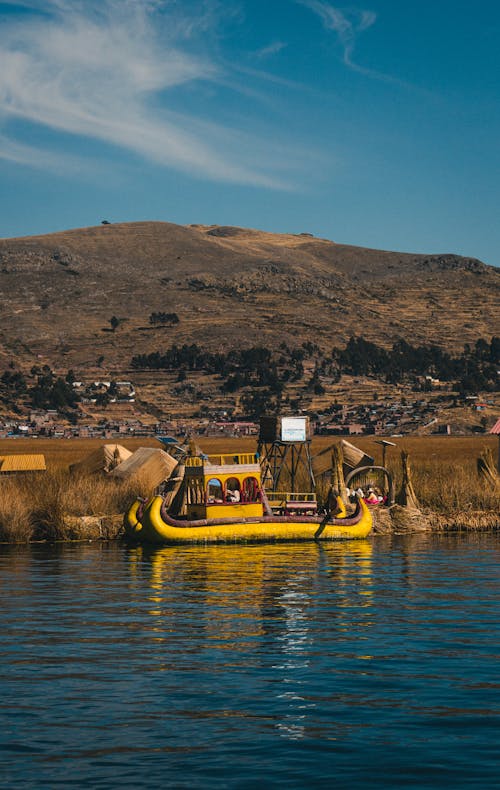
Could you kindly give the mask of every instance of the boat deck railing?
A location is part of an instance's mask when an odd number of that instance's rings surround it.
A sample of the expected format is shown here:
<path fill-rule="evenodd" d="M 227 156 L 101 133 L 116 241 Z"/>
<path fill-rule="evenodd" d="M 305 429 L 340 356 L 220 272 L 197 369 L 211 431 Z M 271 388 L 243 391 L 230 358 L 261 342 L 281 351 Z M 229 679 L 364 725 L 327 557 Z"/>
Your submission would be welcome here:
<path fill-rule="evenodd" d="M 282 492 L 272 491 L 267 493 L 267 498 L 273 511 L 282 514 L 314 514 L 317 510 L 317 502 L 315 493 L 311 492 Z"/>
<path fill-rule="evenodd" d="M 204 456 L 190 456 L 186 458 L 185 463 L 186 467 L 196 467 L 203 466 L 208 464 L 217 466 L 232 465 L 241 465 L 256 464 L 256 457 L 254 453 L 237 453 L 235 454 L 211 454 Z"/>

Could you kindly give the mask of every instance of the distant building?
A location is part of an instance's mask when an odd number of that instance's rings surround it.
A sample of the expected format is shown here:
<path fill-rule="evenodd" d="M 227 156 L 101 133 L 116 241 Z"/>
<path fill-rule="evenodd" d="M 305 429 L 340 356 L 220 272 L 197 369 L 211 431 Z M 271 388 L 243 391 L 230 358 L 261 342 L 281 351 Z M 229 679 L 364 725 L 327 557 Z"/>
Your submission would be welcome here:
<path fill-rule="evenodd" d="M 344 430 L 343 426 L 337 423 L 328 423 L 324 425 L 322 430 L 327 434 L 338 435 L 343 434 Z"/>

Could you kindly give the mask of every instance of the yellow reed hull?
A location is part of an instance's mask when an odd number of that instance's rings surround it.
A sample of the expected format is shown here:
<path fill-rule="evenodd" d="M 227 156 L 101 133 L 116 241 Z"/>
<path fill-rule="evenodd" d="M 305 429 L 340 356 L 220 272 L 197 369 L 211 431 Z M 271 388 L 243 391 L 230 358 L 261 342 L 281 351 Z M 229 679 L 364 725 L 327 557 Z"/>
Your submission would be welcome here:
<path fill-rule="evenodd" d="M 360 520 L 354 525 L 344 525 L 303 521 L 270 521 L 192 526 L 173 526 L 165 522 L 161 515 L 162 497 L 156 496 L 149 501 L 143 510 L 140 521 L 136 520 L 139 502 L 134 503 L 125 517 L 125 529 L 127 536 L 143 543 L 154 543 L 158 544 L 258 542 L 324 540 L 346 540 L 367 538 L 372 528 L 372 515 L 365 503 L 361 502 L 362 511 Z"/>
<path fill-rule="evenodd" d="M 124 523 L 125 533 L 130 537 L 132 537 L 142 529 L 142 525 L 138 518 L 138 512 L 141 505 L 141 500 L 136 499 L 124 516 Z"/>

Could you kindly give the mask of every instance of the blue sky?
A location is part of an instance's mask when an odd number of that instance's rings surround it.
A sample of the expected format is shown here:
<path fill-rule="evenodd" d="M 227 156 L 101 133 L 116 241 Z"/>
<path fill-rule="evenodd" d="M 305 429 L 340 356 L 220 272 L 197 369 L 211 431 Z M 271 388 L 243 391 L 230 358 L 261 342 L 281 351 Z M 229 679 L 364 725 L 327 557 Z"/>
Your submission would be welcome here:
<path fill-rule="evenodd" d="M 500 124 L 499 79 L 500 2 L 491 0 L 371 0 L 350 6 L 315 0 L 31 0 L 0 3 L 0 237 L 49 232 L 111 221 L 163 220 L 180 223 L 231 224 L 279 232 L 309 232 L 343 243 L 416 252 L 456 252 L 499 265 L 500 232 L 498 191 Z"/>

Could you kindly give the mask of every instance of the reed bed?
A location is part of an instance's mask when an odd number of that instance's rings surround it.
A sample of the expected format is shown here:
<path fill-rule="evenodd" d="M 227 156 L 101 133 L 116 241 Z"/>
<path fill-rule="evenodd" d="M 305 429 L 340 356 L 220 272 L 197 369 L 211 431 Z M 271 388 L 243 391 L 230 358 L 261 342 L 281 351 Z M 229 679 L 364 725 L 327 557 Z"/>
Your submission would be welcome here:
<path fill-rule="evenodd" d="M 500 487 L 485 486 L 484 481 L 480 479 L 474 462 L 445 465 L 436 459 L 420 459 L 418 463 L 410 458 L 412 473 L 412 483 L 420 505 L 425 508 L 444 514 L 460 511 L 482 510 L 486 511 L 493 510 L 500 511 Z M 398 467 L 391 464 L 397 482 L 401 476 Z"/>
<path fill-rule="evenodd" d="M 398 462 L 400 451 L 406 450 L 415 466 L 423 461 L 434 460 L 443 465 L 473 465 L 484 448 L 491 449 L 496 456 L 498 445 L 498 437 L 485 435 L 463 437 L 450 436 L 389 437 L 396 446 L 388 449 L 387 458 L 389 462 Z M 144 438 L 82 439 L 9 438 L 0 440 L 0 455 L 31 453 L 40 453 L 45 455 L 48 469 L 67 469 L 69 465 L 78 462 L 108 441 L 112 443 L 118 443 L 132 451 L 144 446 L 164 448 L 159 441 L 151 437 Z M 256 449 L 257 437 L 226 438 L 218 437 L 198 437 L 197 442 L 206 453 L 252 452 Z M 376 436 L 345 437 L 355 445 L 379 461 L 381 456 L 380 446 L 375 445 Z M 312 454 L 317 453 L 329 446 L 340 441 L 340 437 L 328 436 L 314 436 L 312 443 Z"/>
<path fill-rule="evenodd" d="M 118 533 L 122 515 L 136 496 L 148 493 L 139 479 L 123 482 L 97 475 L 89 476 L 74 476 L 62 468 L 42 474 L 14 477 L 0 481 L 0 542 L 23 542 L 41 540 L 55 541 L 102 534 L 99 528 L 101 520 L 112 519 Z"/>
<path fill-rule="evenodd" d="M 0 542 L 24 542 L 36 540 L 64 540 L 87 536 L 114 537 L 119 534 L 122 514 L 136 497 L 150 494 L 145 483 L 139 479 L 127 482 L 110 479 L 103 475 L 77 476 L 69 474 L 68 467 L 102 444 L 104 440 L 0 440 L 0 454 L 42 452 L 46 456 L 47 472 L 0 479 Z M 388 451 L 387 466 L 394 476 L 396 492 L 402 480 L 400 457 L 401 450 L 408 451 L 412 474 L 412 482 L 421 509 L 435 514 L 435 529 L 453 528 L 455 524 L 472 529 L 490 528 L 500 523 L 500 492 L 498 486 L 490 485 L 477 474 L 477 459 L 486 449 L 496 458 L 497 438 L 483 437 L 416 437 L 394 438 L 396 446 Z M 255 438 L 237 439 L 201 439 L 197 440 L 206 453 L 253 451 L 256 445 Z M 380 460 L 372 437 L 362 437 L 351 441 Z M 124 445 L 133 450 L 140 446 L 160 446 L 155 439 L 124 440 Z M 338 440 L 331 437 L 314 438 L 312 449 L 313 454 Z M 112 518 L 113 528 L 102 530 L 100 524 Z M 328 486 L 323 486 L 324 490 L 318 491 L 320 500 L 326 497 Z"/>
<path fill-rule="evenodd" d="M 0 482 L 0 542 L 26 542 L 33 539 L 34 526 L 32 506 L 26 496 L 22 495 L 18 479 L 10 478 Z"/>

